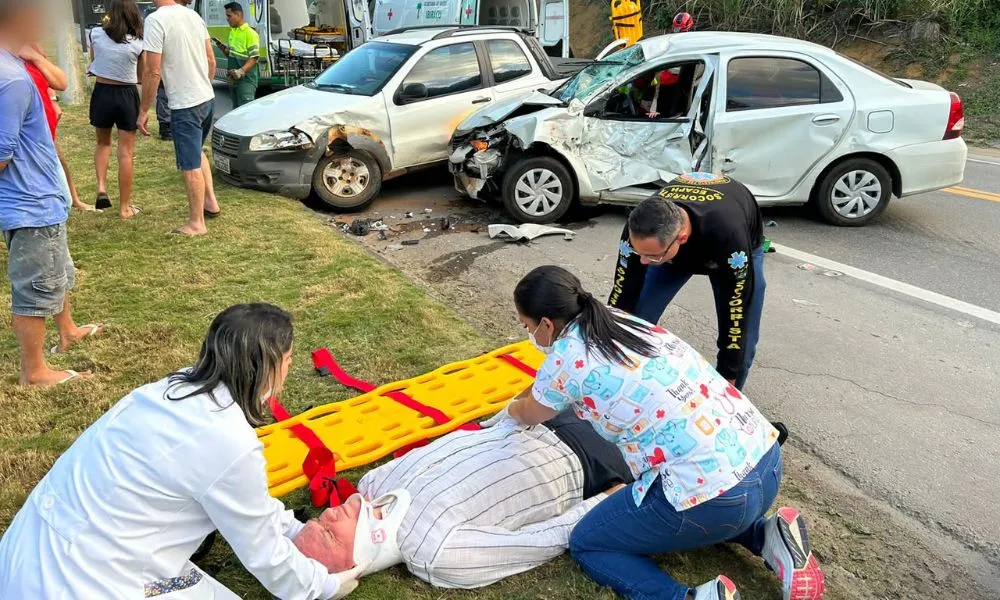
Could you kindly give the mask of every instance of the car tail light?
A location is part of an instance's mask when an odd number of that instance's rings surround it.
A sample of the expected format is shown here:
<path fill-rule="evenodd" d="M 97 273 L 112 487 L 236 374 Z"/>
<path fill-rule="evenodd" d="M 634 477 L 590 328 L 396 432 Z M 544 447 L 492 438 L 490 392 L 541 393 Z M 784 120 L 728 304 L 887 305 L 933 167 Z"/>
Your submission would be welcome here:
<path fill-rule="evenodd" d="M 964 110 L 962 102 L 959 96 L 955 92 L 950 92 L 951 101 L 949 115 L 947 126 L 944 136 L 944 140 L 954 139 L 960 137 L 964 128 Z"/>

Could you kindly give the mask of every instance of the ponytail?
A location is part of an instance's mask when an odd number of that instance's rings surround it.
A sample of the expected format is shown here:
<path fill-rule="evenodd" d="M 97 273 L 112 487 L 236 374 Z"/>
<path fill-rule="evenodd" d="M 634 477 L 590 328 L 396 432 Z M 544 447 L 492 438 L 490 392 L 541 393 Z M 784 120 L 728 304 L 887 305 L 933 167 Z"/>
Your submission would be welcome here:
<path fill-rule="evenodd" d="M 647 357 L 655 357 L 656 350 L 653 344 L 642 335 L 651 333 L 649 325 L 615 313 L 583 289 L 579 279 L 559 266 L 543 266 L 533 270 L 520 281 L 515 290 L 515 304 L 521 314 L 537 322 L 544 318 L 569 324 L 574 323 L 579 326 L 582 338 L 588 350 L 592 350 L 610 362 L 626 365 L 630 362 L 625 350 Z"/>

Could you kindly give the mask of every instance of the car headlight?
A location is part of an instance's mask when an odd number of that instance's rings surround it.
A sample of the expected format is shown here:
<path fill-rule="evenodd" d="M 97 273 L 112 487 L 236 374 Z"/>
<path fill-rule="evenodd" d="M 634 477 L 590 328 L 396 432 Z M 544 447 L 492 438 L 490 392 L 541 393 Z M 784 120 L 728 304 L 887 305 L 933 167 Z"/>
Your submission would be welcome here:
<path fill-rule="evenodd" d="M 254 152 L 276 150 L 281 150 L 302 148 L 310 146 L 313 142 L 311 138 L 304 133 L 297 131 L 271 131 L 258 134 L 252 138 L 249 145 L 249 151 Z"/>

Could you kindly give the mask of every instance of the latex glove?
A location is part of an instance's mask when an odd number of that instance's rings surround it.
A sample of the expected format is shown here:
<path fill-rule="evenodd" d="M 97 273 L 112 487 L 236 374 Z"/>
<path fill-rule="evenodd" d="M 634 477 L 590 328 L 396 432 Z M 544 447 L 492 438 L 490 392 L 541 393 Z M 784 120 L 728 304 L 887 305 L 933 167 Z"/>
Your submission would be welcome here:
<path fill-rule="evenodd" d="M 330 576 L 336 578 L 339 582 L 338 591 L 332 596 L 330 600 L 339 600 L 346 597 L 358 587 L 358 578 L 361 572 L 368 565 L 359 565 L 347 571 L 331 574 Z"/>
<path fill-rule="evenodd" d="M 494 425 L 503 424 L 503 426 L 516 427 L 520 424 L 509 414 L 509 410 L 510 402 L 503 409 L 487 420 L 480 422 L 480 426 L 484 428 L 493 427 Z"/>

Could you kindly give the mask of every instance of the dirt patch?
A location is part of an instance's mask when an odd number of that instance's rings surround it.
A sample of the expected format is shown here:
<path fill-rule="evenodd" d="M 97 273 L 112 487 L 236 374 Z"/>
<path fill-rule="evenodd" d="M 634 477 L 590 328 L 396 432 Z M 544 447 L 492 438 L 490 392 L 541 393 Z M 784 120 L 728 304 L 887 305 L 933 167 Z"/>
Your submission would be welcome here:
<path fill-rule="evenodd" d="M 908 64 L 905 71 L 905 77 L 913 79 L 918 79 L 924 77 L 924 68 L 922 64 L 917 62 Z"/>
<path fill-rule="evenodd" d="M 570 37 L 572 49 L 576 57 L 587 58 L 596 56 L 599 51 L 613 39 L 611 24 L 609 18 L 610 12 L 609 5 L 606 0 L 570 0 Z"/>

